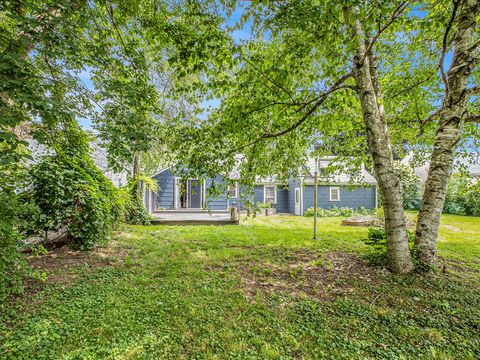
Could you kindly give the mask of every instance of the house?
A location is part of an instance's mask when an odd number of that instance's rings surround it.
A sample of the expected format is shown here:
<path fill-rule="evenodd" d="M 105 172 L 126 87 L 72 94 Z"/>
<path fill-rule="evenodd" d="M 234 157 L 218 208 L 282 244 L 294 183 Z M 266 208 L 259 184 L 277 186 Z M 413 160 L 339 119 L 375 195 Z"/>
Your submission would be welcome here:
<path fill-rule="evenodd" d="M 288 213 L 298 215 L 302 215 L 308 208 L 313 207 L 313 195 L 314 173 L 317 168 L 320 173 L 318 184 L 318 208 L 346 207 L 353 208 L 363 207 L 373 209 L 377 204 L 377 192 L 375 179 L 367 172 L 363 166 L 353 176 L 344 172 L 339 172 L 332 175 L 324 175 L 322 170 L 335 158 L 331 157 L 318 160 L 309 159 L 299 172 L 299 176 L 290 179 L 286 182 L 282 182 L 273 177 L 258 179 L 252 191 L 240 183 L 237 172 L 229 173 L 229 180 L 233 180 L 235 184 L 214 196 L 208 196 L 209 189 L 217 184 L 225 184 L 225 179 L 219 175 L 213 179 L 185 179 L 176 174 L 173 169 L 163 169 L 152 177 L 158 182 L 158 189 L 157 194 L 148 189 L 145 190 L 144 197 L 145 204 L 149 212 L 196 211 L 208 210 L 212 212 L 219 211 L 227 211 L 230 207 L 234 206 L 244 211 L 246 201 L 250 200 L 253 204 L 270 203 L 277 213 Z"/>
<path fill-rule="evenodd" d="M 430 166 L 430 162 L 427 156 L 427 159 L 423 159 L 423 161 L 414 161 L 416 160 L 413 152 L 409 152 L 400 162 L 404 165 L 411 168 L 414 173 L 418 176 L 422 183 L 425 183 L 427 179 Z M 454 171 L 458 171 L 462 166 L 468 173 L 473 178 L 480 178 L 480 160 L 478 159 L 478 155 L 470 154 L 466 157 L 460 157 L 455 159 L 454 166 Z"/>

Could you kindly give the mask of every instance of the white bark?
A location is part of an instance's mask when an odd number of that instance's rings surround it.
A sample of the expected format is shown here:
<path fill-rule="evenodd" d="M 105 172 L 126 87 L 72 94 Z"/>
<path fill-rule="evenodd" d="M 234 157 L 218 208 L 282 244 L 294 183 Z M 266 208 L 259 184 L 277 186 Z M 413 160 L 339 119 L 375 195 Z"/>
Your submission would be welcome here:
<path fill-rule="evenodd" d="M 441 215 L 453 166 L 456 147 L 460 139 L 461 129 L 465 114 L 469 95 L 467 88 L 469 77 L 476 62 L 473 51 L 473 37 L 480 6 L 479 0 L 464 0 L 461 5 L 454 42 L 454 51 L 452 64 L 446 75 L 446 84 L 445 97 L 439 113 L 439 122 L 436 131 L 428 176 L 425 186 L 425 190 L 416 228 L 415 247 L 420 266 L 424 269 L 428 269 L 434 264 L 436 255 L 436 243 Z"/>
<path fill-rule="evenodd" d="M 367 131 L 367 139 L 374 165 L 374 170 L 380 191 L 384 200 L 385 226 L 387 237 L 387 249 L 390 268 L 397 273 L 407 273 L 413 271 L 413 264 L 409 247 L 404 213 L 400 180 L 394 170 L 393 156 L 383 108 L 375 60 L 371 52 L 367 53 L 367 48 L 360 20 L 356 16 L 354 8 L 352 11 L 346 9 L 346 16 L 347 22 L 351 13 L 354 17 L 352 29 L 352 35 L 355 41 L 356 52 L 354 58 L 353 72 L 360 101 Z"/>

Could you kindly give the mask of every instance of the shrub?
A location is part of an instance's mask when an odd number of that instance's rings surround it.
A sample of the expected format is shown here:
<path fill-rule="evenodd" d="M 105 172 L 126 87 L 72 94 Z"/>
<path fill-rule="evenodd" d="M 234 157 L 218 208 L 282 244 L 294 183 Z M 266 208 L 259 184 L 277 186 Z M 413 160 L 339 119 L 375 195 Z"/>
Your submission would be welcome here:
<path fill-rule="evenodd" d="M 33 214 L 29 220 L 33 226 L 34 231 L 56 230 L 62 227 L 66 227 L 69 237 L 73 241 L 73 245 L 81 249 L 88 249 L 98 242 L 103 242 L 109 239 L 112 226 L 122 218 L 124 207 L 121 203 L 118 191 L 96 166 L 88 155 L 82 156 L 45 156 L 30 169 L 29 178 L 30 187 L 23 194 L 23 199 L 30 199 L 38 208 L 38 212 Z"/>
<path fill-rule="evenodd" d="M 382 227 L 372 227 L 368 229 L 368 234 L 367 239 L 364 239 L 364 243 L 372 247 L 372 251 L 367 254 L 367 257 L 370 263 L 377 265 L 387 265 L 387 238 L 385 229 Z M 407 235 L 409 239 L 409 243 L 411 248 L 413 248 L 414 236 L 408 229 L 407 231 Z"/>
<path fill-rule="evenodd" d="M 317 211 L 317 217 L 336 217 L 340 216 L 345 217 L 349 217 L 361 215 L 370 215 L 374 214 L 374 210 L 369 209 L 362 207 L 355 209 L 344 207 L 340 208 L 334 207 L 330 209 L 326 209 L 318 208 Z M 314 217 L 314 208 L 309 208 L 304 212 L 304 216 L 309 217 Z"/>
<path fill-rule="evenodd" d="M 256 207 L 260 209 L 267 208 L 271 208 L 272 206 L 272 204 L 268 202 L 264 203 L 265 202 L 259 202 L 261 203 L 257 203 Z"/>
<path fill-rule="evenodd" d="M 458 172 L 451 177 L 448 188 L 443 210 L 445 213 L 454 214 L 465 215 L 480 216 L 480 184 L 477 180 L 473 179 L 467 175 Z"/>
<path fill-rule="evenodd" d="M 135 194 L 136 182 L 132 180 L 127 186 L 120 190 L 121 201 L 123 206 L 123 211 L 124 215 L 122 220 L 127 224 L 138 225 L 146 225 L 150 224 L 150 215 L 144 205 L 141 199 Z"/>
<path fill-rule="evenodd" d="M 19 294 L 23 291 L 22 278 L 26 270 L 25 263 L 18 251 L 19 237 L 15 225 L 18 221 L 18 216 L 19 205 L 17 201 L 16 195 L 13 187 L 7 185 L 7 180 L 2 172 L 0 175 L 0 265 L 0 311 L 5 303 L 5 299 L 11 294 Z"/>
<path fill-rule="evenodd" d="M 420 178 L 415 174 L 411 168 L 405 165 L 400 162 L 396 161 L 394 165 L 395 169 L 395 173 L 399 176 L 402 188 L 403 205 L 405 209 L 413 210 L 417 210 L 420 208 L 423 191 L 423 185 Z M 379 203 L 380 205 L 384 202 L 379 191 Z"/>

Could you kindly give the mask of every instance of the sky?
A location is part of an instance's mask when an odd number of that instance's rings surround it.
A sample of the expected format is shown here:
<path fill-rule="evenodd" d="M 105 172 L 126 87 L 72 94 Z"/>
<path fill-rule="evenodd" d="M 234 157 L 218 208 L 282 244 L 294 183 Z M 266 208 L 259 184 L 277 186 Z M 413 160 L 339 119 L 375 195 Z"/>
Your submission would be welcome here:
<path fill-rule="evenodd" d="M 240 43 L 243 41 L 251 39 L 252 35 L 250 28 L 251 28 L 251 21 L 248 21 L 243 28 L 235 30 L 231 33 L 232 38 L 236 43 Z M 80 80 L 84 83 L 87 88 L 92 91 L 94 90 L 94 85 L 91 79 L 91 68 L 87 67 L 79 74 Z M 243 11 L 242 5 L 241 4 L 224 23 L 225 26 L 232 26 L 236 24 L 240 19 Z M 87 130 L 94 130 L 92 120 L 84 117 L 77 116 L 77 121 L 81 127 Z M 219 106 L 220 102 L 218 99 L 214 99 L 205 101 L 201 104 L 202 108 L 214 108 Z M 206 117 L 208 113 L 204 113 L 198 117 L 202 118 Z"/>

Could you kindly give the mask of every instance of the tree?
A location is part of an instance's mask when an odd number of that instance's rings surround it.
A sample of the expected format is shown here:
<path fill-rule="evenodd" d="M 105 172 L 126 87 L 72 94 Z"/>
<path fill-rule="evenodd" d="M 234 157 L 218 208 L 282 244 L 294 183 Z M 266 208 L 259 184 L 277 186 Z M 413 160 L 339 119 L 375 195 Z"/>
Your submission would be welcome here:
<path fill-rule="evenodd" d="M 466 121 L 477 121 L 478 115 L 467 114 L 467 105 L 473 94 L 480 90 L 478 86 L 468 88 L 471 76 L 480 59 L 478 51 L 479 40 L 475 40 L 476 21 L 480 11 L 480 2 L 476 0 L 454 0 L 450 19 L 446 26 L 443 38 L 439 67 L 444 87 L 444 95 L 441 107 L 434 114 L 438 119 L 429 171 L 417 224 L 415 240 L 415 245 L 420 263 L 423 267 L 428 269 L 434 263 L 436 252 L 436 243 L 441 214 L 447 192 L 448 184 L 452 171 L 457 145 L 460 141 L 462 124 Z M 449 69 L 445 74 L 444 63 L 446 54 L 449 49 L 449 45 L 453 47 L 453 59 Z M 456 24 L 455 34 L 452 40 L 448 36 Z"/>
<path fill-rule="evenodd" d="M 174 146 L 195 171 L 200 173 L 227 172 L 235 165 L 231 155 L 241 153 L 245 156 L 240 168 L 242 178 L 253 183 L 255 176 L 276 174 L 283 178 L 291 176 L 315 143 L 315 154 L 326 155 L 333 152 L 339 155 L 337 165 L 352 169 L 363 161 L 373 168 L 384 202 L 389 261 L 392 271 L 404 273 L 414 269 L 408 243 L 400 182 L 393 160 L 419 144 L 427 151 L 437 133 L 443 149 L 449 146 L 435 130 L 435 110 L 444 90 L 440 77 L 435 76 L 439 61 L 442 65 L 451 46 L 459 47 L 459 42 L 451 43 L 448 35 L 453 27 L 463 34 L 474 32 L 475 23 L 455 14 L 459 5 L 473 10 L 474 3 L 464 0 L 452 3 L 394 1 L 361 3 L 354 1 L 343 2 L 342 6 L 328 1 L 253 2 L 245 7 L 243 20 L 239 26 L 251 24 L 254 38 L 237 46 L 231 70 L 223 73 L 222 81 L 211 81 L 212 87 L 221 101 L 218 110 L 213 112 L 202 128 L 186 124 L 180 128 L 185 137 Z M 441 211 L 443 200 L 434 204 L 435 211 Z M 470 43 L 470 50 L 477 50 L 478 43 Z M 467 105 L 463 102 L 458 104 L 464 113 Z M 430 227 L 435 228 L 439 224 L 431 223 Z"/>

